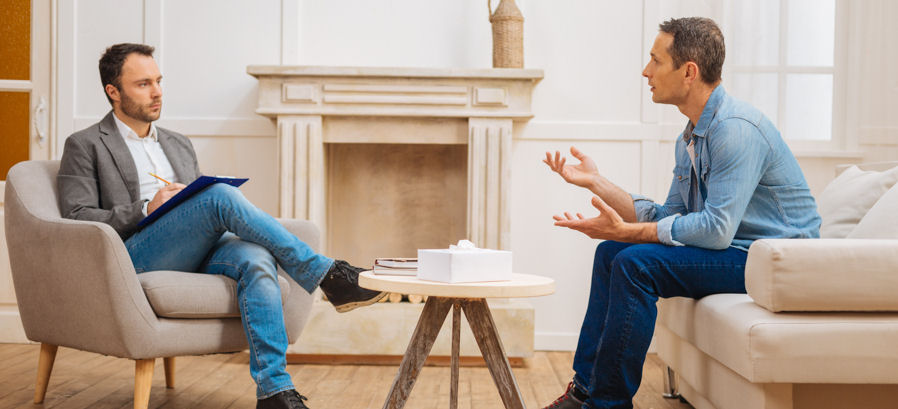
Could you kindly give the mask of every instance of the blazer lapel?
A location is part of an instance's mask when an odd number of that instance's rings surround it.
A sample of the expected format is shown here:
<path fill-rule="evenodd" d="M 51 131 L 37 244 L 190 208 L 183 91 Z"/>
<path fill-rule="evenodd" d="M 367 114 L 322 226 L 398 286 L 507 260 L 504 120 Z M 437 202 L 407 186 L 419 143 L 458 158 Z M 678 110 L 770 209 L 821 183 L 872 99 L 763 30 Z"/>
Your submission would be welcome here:
<path fill-rule="evenodd" d="M 184 184 L 188 184 L 198 177 L 191 166 L 193 162 L 185 158 L 185 154 L 182 150 L 181 146 L 163 129 L 157 127 L 159 142 L 165 154 L 168 159 L 179 182 Z"/>
<path fill-rule="evenodd" d="M 100 138 L 110 153 L 124 181 L 132 200 L 138 200 L 140 195 L 139 188 L 139 179 L 137 173 L 136 165 L 129 149 L 119 132 L 114 119 L 112 110 L 110 111 L 99 124 L 100 134 Z"/>

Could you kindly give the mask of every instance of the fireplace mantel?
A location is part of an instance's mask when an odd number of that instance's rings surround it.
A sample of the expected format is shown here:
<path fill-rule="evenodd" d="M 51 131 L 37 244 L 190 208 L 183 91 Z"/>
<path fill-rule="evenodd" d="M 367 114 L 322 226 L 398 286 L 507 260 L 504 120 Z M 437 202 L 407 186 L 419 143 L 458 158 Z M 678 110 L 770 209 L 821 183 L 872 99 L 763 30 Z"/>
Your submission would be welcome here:
<path fill-rule="evenodd" d="M 277 121 L 279 168 L 279 211 L 281 217 L 304 218 L 314 221 L 327 235 L 325 143 L 361 143 L 468 144 L 467 236 L 481 247 L 504 249 L 510 248 L 510 176 L 512 131 L 515 123 L 532 119 L 531 98 L 533 88 L 543 77 L 543 71 L 532 69 L 458 69 L 299 66 L 254 66 L 247 67 L 247 72 L 259 80 L 259 104 L 256 112 Z M 467 133 L 457 132 L 459 126 L 467 126 Z"/>

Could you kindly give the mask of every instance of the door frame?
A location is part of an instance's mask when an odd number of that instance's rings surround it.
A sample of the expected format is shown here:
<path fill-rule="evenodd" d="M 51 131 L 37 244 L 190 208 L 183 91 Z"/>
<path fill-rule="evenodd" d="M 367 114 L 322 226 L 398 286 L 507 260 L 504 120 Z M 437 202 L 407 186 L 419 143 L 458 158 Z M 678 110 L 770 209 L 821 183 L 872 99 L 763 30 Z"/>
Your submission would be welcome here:
<path fill-rule="evenodd" d="M 29 113 L 29 160 L 45 160 L 57 157 L 56 119 L 56 95 L 57 89 L 55 79 L 57 33 L 56 22 L 56 0 L 31 0 L 31 15 L 30 80 L 0 80 L 0 91 L 30 92 Z M 3 219 L 5 215 L 5 194 L 0 194 L 0 342 L 28 343 L 25 335 L 18 309 L 10 270 Z M 35 114 L 42 97 L 44 101 L 43 112 L 39 122 L 45 136 L 45 140 L 39 141 L 35 120 Z M 5 193 L 5 180 L 0 180 L 0 191 Z"/>

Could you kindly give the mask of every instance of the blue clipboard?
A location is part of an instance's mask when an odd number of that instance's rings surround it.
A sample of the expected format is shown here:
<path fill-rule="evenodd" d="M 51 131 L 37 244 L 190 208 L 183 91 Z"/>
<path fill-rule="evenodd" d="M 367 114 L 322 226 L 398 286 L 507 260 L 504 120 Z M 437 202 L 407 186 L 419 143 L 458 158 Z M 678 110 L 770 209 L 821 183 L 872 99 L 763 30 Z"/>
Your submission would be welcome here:
<path fill-rule="evenodd" d="M 223 183 L 238 187 L 247 181 L 248 178 L 214 177 L 209 176 L 201 176 L 147 216 L 138 223 L 138 228 L 143 228 L 176 207 L 182 202 L 188 199 L 197 193 L 209 186 L 216 183 Z"/>

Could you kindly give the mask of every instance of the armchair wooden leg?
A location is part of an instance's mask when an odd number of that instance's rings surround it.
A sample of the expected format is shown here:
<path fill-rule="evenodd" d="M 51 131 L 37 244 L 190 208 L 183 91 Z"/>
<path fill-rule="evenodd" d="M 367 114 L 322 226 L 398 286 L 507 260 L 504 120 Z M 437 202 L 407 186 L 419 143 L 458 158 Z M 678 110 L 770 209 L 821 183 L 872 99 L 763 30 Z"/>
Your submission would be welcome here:
<path fill-rule="evenodd" d="M 38 368 L 34 398 L 34 403 L 38 404 L 43 402 L 46 393 L 49 380 L 55 360 L 58 347 L 59 346 L 43 343 L 42 342 L 40 351 Z"/>
<path fill-rule="evenodd" d="M 173 389 L 175 386 L 175 357 L 163 357 L 166 383 L 166 387 L 169 389 Z"/>
<path fill-rule="evenodd" d="M 149 401 L 155 362 L 155 359 L 137 359 L 135 363 L 134 403 L 133 405 L 134 409 L 147 409 Z"/>

